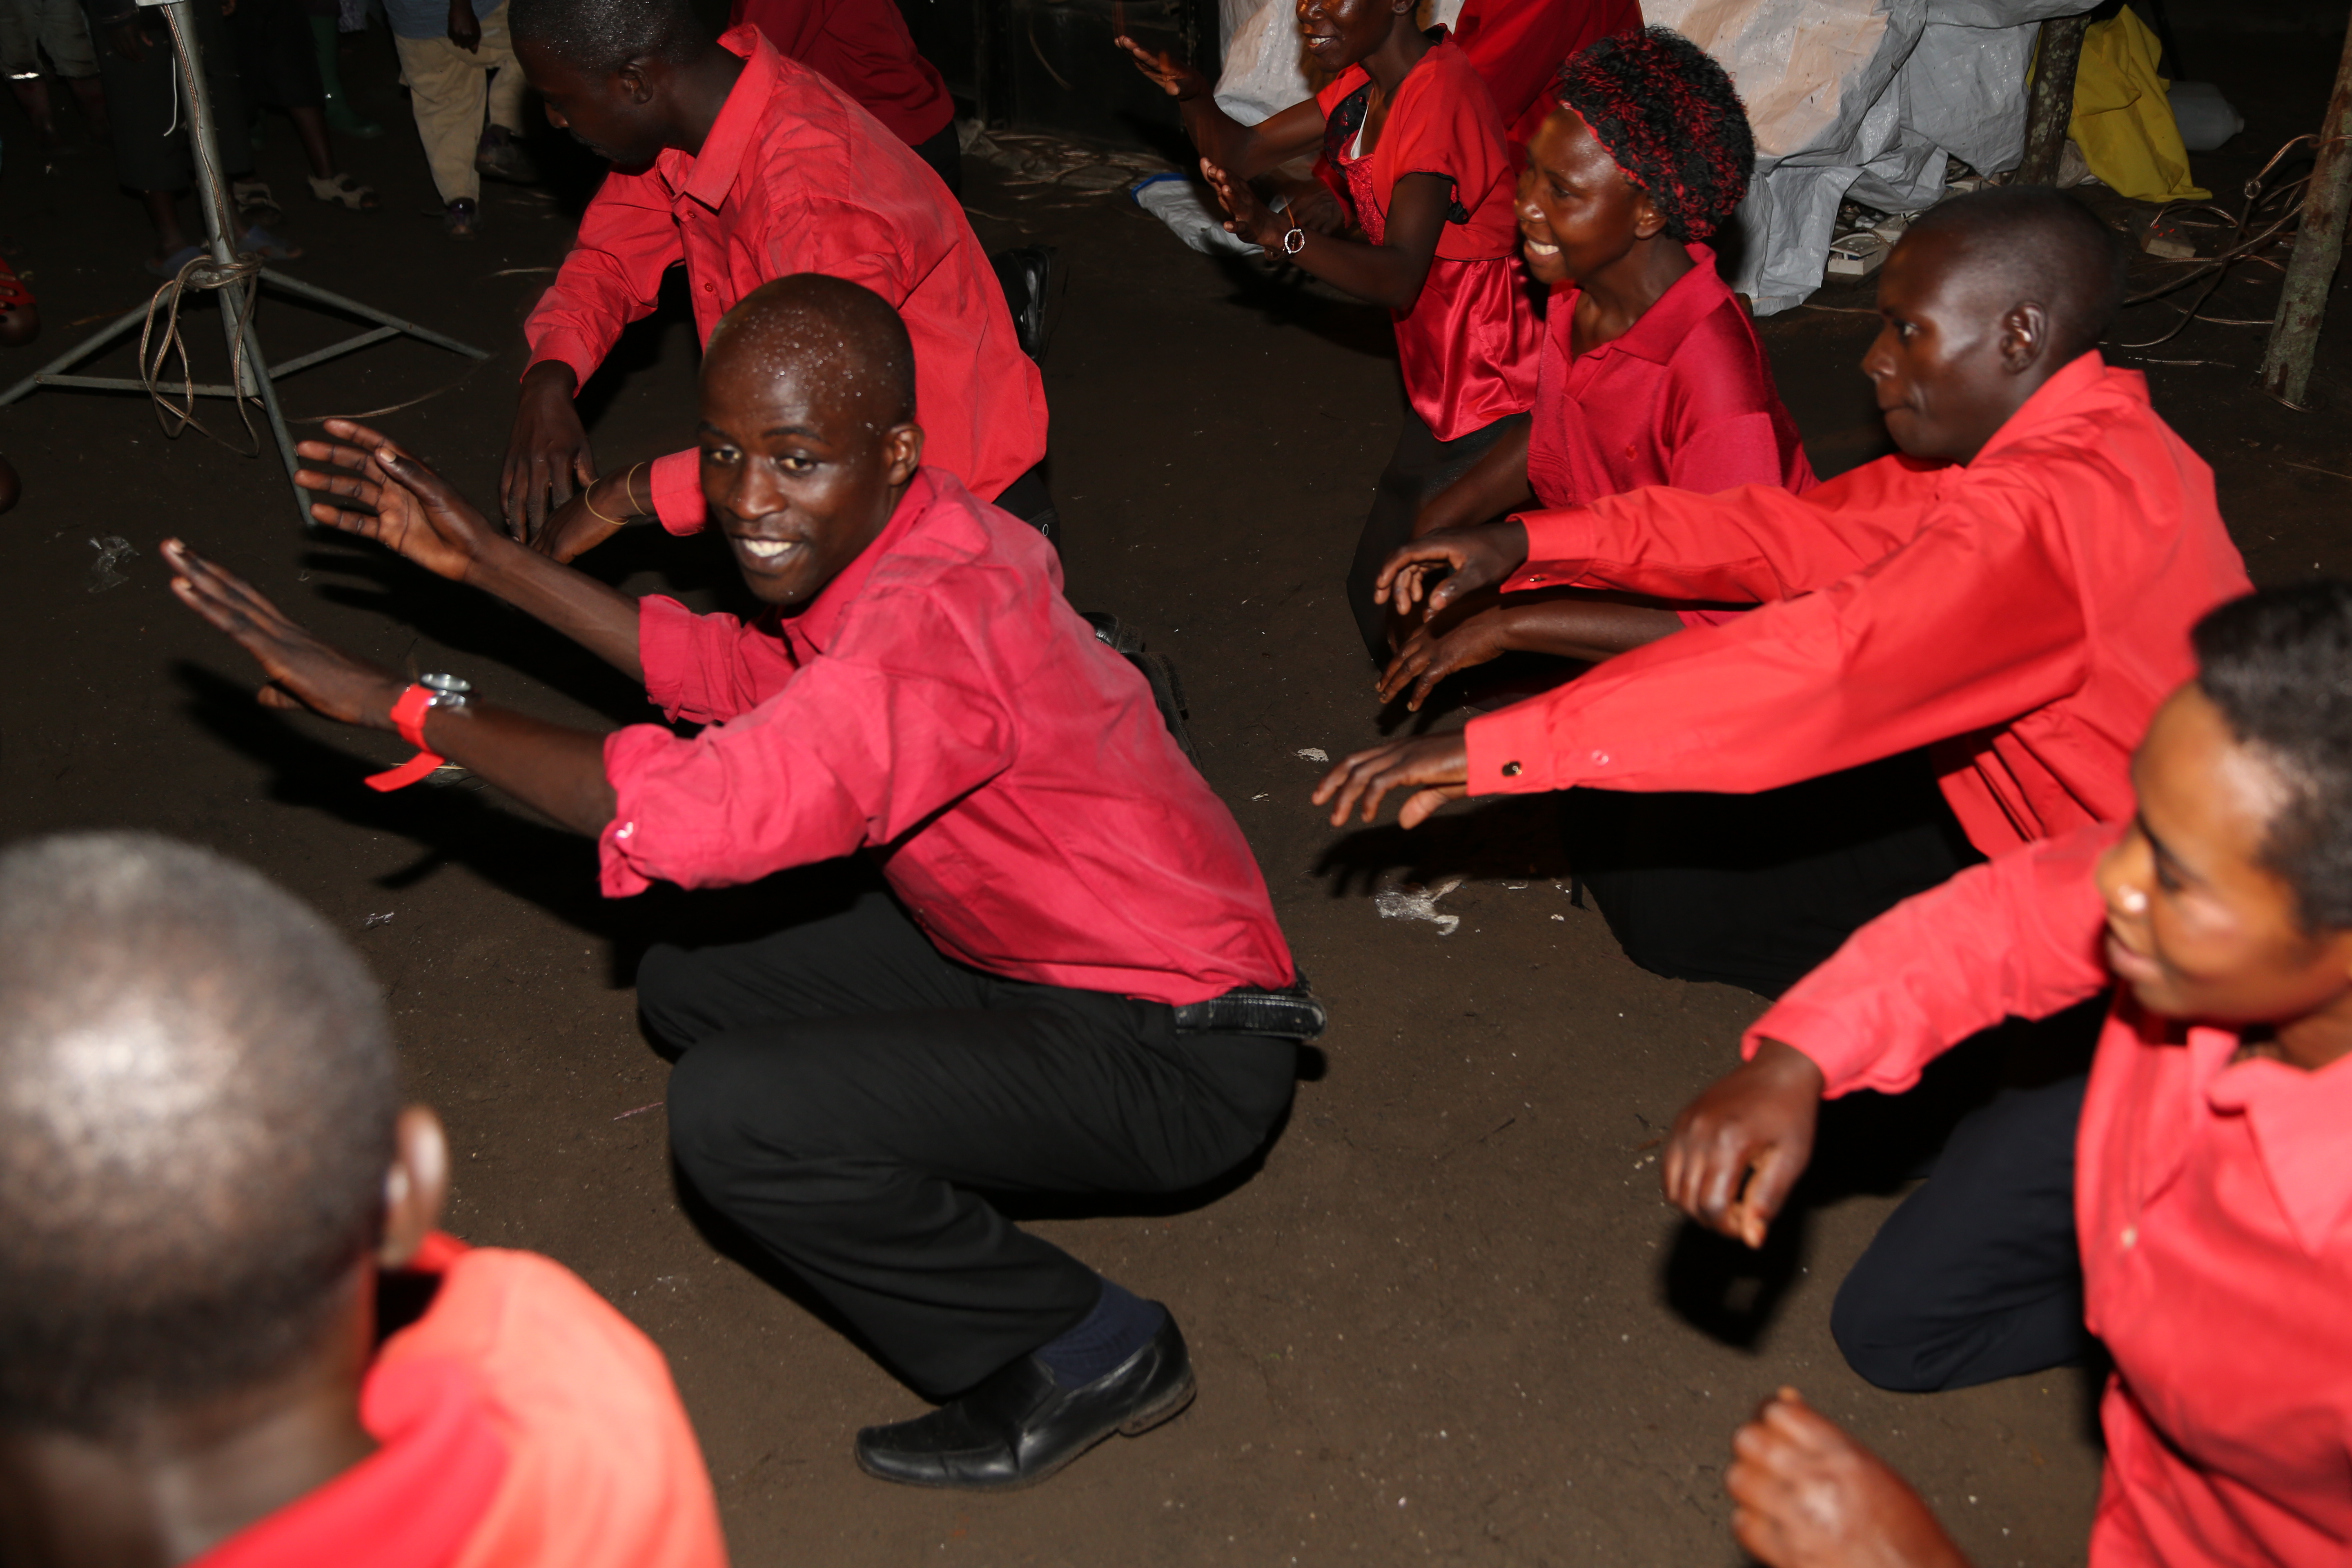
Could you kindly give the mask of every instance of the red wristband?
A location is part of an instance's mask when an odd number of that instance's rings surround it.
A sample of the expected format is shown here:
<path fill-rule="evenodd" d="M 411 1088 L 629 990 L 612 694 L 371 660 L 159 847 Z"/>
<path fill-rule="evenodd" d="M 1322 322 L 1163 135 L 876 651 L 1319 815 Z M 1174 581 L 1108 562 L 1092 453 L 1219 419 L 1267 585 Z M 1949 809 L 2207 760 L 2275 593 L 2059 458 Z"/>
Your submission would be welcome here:
<path fill-rule="evenodd" d="M 426 748 L 423 731 L 424 720 L 436 695 L 423 684 L 412 684 L 405 688 L 393 705 L 389 714 L 398 733 L 419 749 L 416 755 L 395 768 L 372 775 L 364 781 L 370 787 L 383 793 L 404 787 L 426 776 L 443 764 L 445 760 Z"/>

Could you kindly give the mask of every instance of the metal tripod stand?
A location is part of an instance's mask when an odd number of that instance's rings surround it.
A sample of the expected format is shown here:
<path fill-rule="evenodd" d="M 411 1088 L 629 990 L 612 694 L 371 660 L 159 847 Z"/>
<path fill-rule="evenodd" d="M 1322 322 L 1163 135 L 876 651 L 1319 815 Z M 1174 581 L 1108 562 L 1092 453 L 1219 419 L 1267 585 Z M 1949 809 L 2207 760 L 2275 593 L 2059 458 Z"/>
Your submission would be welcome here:
<path fill-rule="evenodd" d="M 194 384 L 194 395 L 260 401 L 290 483 L 299 461 L 277 397 L 274 382 L 326 361 L 394 337 L 407 335 L 478 361 L 488 358 L 487 352 L 352 300 L 270 269 L 240 267 L 234 250 L 235 217 L 219 160 L 207 79 L 190 10 L 191 0 L 141 0 L 142 6 L 163 10 L 172 35 L 211 260 L 218 269 L 237 269 L 233 280 L 203 285 L 215 292 L 233 368 L 230 384 Z M 252 323 L 253 290 L 265 285 L 290 296 L 378 323 L 367 331 L 274 365 L 268 364 Z M 107 348 L 150 319 L 151 306 L 129 311 L 0 394 L 0 406 L 15 402 L 40 387 L 151 392 L 147 380 L 67 374 L 71 367 Z M 310 521 L 307 493 L 296 489 L 292 495 L 302 521 Z"/>

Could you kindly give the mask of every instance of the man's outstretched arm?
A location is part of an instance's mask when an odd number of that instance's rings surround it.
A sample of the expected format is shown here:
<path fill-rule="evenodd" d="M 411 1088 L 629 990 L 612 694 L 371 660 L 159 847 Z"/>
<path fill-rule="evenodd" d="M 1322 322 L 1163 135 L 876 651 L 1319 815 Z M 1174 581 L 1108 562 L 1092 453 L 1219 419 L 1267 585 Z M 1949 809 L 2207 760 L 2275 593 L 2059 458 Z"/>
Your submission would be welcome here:
<path fill-rule="evenodd" d="M 188 605 L 253 654 L 268 679 L 258 698 L 266 707 L 302 708 L 357 727 L 392 731 L 392 708 L 408 684 L 398 676 L 327 645 L 290 620 L 243 581 L 172 539 L 162 549 L 175 574 L 172 590 Z M 604 772 L 604 736 L 552 724 L 483 702 L 470 701 L 461 709 L 428 708 L 423 722 L 423 741 L 431 751 L 466 767 L 565 826 L 590 836 L 600 834 L 614 814 L 616 795 Z"/>
<path fill-rule="evenodd" d="M 332 419 L 326 426 L 332 441 L 300 443 L 297 452 L 307 462 L 331 465 L 335 472 L 305 468 L 297 473 L 297 484 L 320 498 L 310 511 L 322 523 L 375 541 L 437 575 L 479 587 L 566 635 L 642 682 L 638 601 L 569 567 L 559 564 L 505 536 L 438 476 L 373 428 Z"/>

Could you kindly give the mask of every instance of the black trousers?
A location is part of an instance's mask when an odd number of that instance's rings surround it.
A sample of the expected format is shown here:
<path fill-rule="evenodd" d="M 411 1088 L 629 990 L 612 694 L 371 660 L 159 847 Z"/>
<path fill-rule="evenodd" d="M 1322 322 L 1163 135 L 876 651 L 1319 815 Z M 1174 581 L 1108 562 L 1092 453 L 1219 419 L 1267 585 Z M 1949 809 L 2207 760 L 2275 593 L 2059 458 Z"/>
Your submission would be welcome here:
<path fill-rule="evenodd" d="M 2042 1089 L 2007 1092 L 1959 1121 L 1927 1182 L 1895 1210 L 1841 1288 L 1831 1313 L 1832 1334 L 1853 1369 L 1875 1386 L 1906 1393 L 1965 1387 L 2080 1361 L 2090 1351 L 2074 1211 L 2074 1143 L 2087 1079 L 2077 1075 Z"/>
<path fill-rule="evenodd" d="M 1042 461 L 1017 478 L 994 498 L 992 504 L 1032 525 L 1058 548 L 1060 521 L 1046 478 L 1046 463 Z"/>
<path fill-rule="evenodd" d="M 1057 1247 L 1013 1226 L 978 1190 L 1062 1194 L 1171 1192 L 1198 1185 L 1231 1169 L 1260 1146 L 1292 1098 L 1297 1047 L 1260 1037 L 1177 1034 L 1169 1006 L 1099 993 L 1000 980 L 946 960 L 877 881 L 820 867 L 828 888 L 794 889 L 796 906 L 821 910 L 779 931 L 725 946 L 653 948 L 639 969 L 640 1006 L 653 1030 L 683 1051 L 667 1094 L 676 1159 L 699 1193 L 817 1290 L 926 1394 L 948 1398 L 1077 1324 L 1098 1299 L 1097 1276 Z"/>
<path fill-rule="evenodd" d="M 958 127 L 952 119 L 946 127 L 924 142 L 913 145 L 914 153 L 939 174 L 951 195 L 961 197 L 962 164 Z"/>
<path fill-rule="evenodd" d="M 1747 795 L 1570 790 L 1563 798 L 1563 837 L 1570 866 L 1591 891 L 1627 955 L 1645 969 L 1673 978 L 1722 982 L 1775 996 L 1832 955 L 1849 935 L 1898 901 L 1936 886 L 1978 858 L 1943 801 L 1922 753 L 1914 752 L 1779 789 Z"/>
<path fill-rule="evenodd" d="M 110 123 L 118 182 L 131 190 L 176 192 L 187 189 L 195 179 L 174 52 L 168 27 L 159 15 L 142 9 L 135 22 L 145 46 L 139 61 L 127 60 L 113 46 L 99 19 L 99 0 L 83 0 L 95 43 Z M 203 58 L 224 177 L 240 177 L 251 172 L 250 118 L 229 25 L 215 5 L 194 5 L 187 10 Z"/>
<path fill-rule="evenodd" d="M 1369 654 L 1384 669 L 1393 655 L 1388 644 L 1386 607 L 1373 602 L 1372 594 L 1379 572 L 1390 554 L 1410 540 L 1413 522 L 1425 501 L 1461 476 L 1513 423 L 1528 417 L 1515 415 L 1449 441 L 1440 441 L 1407 401 L 1396 447 L 1379 479 L 1372 506 L 1366 519 L 1347 578 L 1348 600 Z"/>

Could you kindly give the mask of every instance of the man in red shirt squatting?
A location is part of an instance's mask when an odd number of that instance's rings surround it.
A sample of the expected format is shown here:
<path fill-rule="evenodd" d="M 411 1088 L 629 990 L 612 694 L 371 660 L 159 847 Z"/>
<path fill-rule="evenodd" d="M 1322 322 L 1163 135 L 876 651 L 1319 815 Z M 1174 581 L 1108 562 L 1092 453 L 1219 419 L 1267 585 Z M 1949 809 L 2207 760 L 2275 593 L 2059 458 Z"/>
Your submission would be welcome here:
<path fill-rule="evenodd" d="M 615 165 L 583 216 L 576 243 L 525 326 L 531 351 L 501 484 L 509 527 L 558 560 L 570 560 L 629 521 L 656 518 L 673 533 L 696 532 L 706 523 L 692 450 L 598 478 L 573 399 L 628 322 L 653 311 L 665 269 L 684 261 L 698 331 L 706 341 L 722 315 L 760 283 L 792 273 L 825 272 L 868 287 L 901 312 L 917 350 L 918 406 L 930 464 L 1051 535 L 1056 522 L 1044 476 L 1048 413 L 1036 365 L 1023 353 L 1000 281 L 961 210 L 912 151 L 818 72 L 784 58 L 751 26 L 711 39 L 682 0 L 518 0 L 509 21 L 517 56 L 555 123 Z"/>
<path fill-rule="evenodd" d="M 724 1568 L 726 1555 L 709 1477 L 660 1352 L 568 1269 L 532 1253 L 467 1247 L 435 1229 L 450 1186 L 447 1142 L 429 1108 L 400 1109 L 393 1040 L 379 989 L 352 949 L 309 910 L 255 873 L 201 849 L 145 834 L 87 834 L 37 839 L 0 855 L 0 1562 L 25 1568 Z"/>
<path fill-rule="evenodd" d="M 701 485 L 751 593 L 772 608 L 753 625 L 623 595 L 502 537 L 440 481 L 373 432 L 340 422 L 303 453 L 360 475 L 301 472 L 303 485 L 373 509 L 314 513 L 537 616 L 635 677 L 669 714 L 710 726 L 689 741 L 651 723 L 594 735 L 475 700 L 432 700 L 448 677 L 413 685 L 329 649 L 173 541 L 177 593 L 261 660 L 277 694 L 347 722 L 401 731 L 599 842 L 605 893 L 746 883 L 816 862 L 776 894 L 780 925 L 729 945 L 655 948 L 639 970 L 640 1005 L 653 1031 L 682 1052 L 667 1100 L 676 1156 L 700 1192 L 819 1291 L 924 1393 L 954 1402 L 921 1418 L 860 1433 L 857 1458 L 874 1475 L 930 1486 L 998 1488 L 1037 1481 L 1115 1430 L 1136 1435 L 1182 1409 L 1194 1387 L 1183 1341 L 1171 1317 L 1007 1222 L 972 1190 L 1171 1192 L 1213 1178 L 1258 1148 L 1292 1096 L 1296 1040 L 1319 1030 L 1319 1009 L 1299 990 L 1258 868 L 1232 816 L 1176 749 L 1142 677 L 1066 606 L 1052 547 L 921 458 L 908 336 L 887 304 L 852 283 L 804 274 L 758 289 L 714 331 L 703 369 Z"/>
<path fill-rule="evenodd" d="M 1938 1190 L 1974 1272 L 1880 1281 L 1893 1292 L 1872 1314 L 1888 1324 L 1907 1310 L 1920 1346 L 2084 1343 L 2084 1318 L 2116 1363 L 2102 1403 L 2106 1468 L 2088 1553 L 2093 1568 L 2343 1564 L 2352 1545 L 2352 585 L 2321 583 L 2253 595 L 2214 612 L 2195 629 L 2198 672 L 2158 711 L 2134 764 L 2138 809 L 2126 826 L 2092 826 L 1980 866 L 1874 921 L 1746 1033 L 1748 1062 L 1706 1093 L 1679 1119 L 1662 1167 L 1667 1196 L 1704 1225 L 1758 1244 L 1806 1163 L 1821 1097 L 1908 1086 L 1937 1054 L 2006 1013 L 2032 1017 L 2116 990 L 2088 1079 L 1998 1101 L 1976 1119 L 1977 1157 L 1957 1176 L 1949 1154 L 1896 1218 Z M 1958 1565 L 1962 1555 L 1901 1479 L 1785 1389 L 1738 1437 L 1727 1480 L 1742 1545 L 1777 1565 Z M 2052 1101 L 2079 1137 L 2042 1136 Z"/>
<path fill-rule="evenodd" d="M 2128 752 L 2161 699 L 2188 674 L 2189 625 L 2249 584 L 2217 510 L 2210 470 L 2152 411 L 2142 375 L 2108 367 L 2094 348 L 2120 300 L 2125 263 L 2114 235 L 2072 198 L 2050 190 L 1999 189 L 1947 202 L 1915 222 L 1884 268 L 1878 303 L 1885 325 L 1862 363 L 1900 452 L 1802 493 L 1752 484 L 1711 496 L 1652 488 L 1417 540 L 1391 555 L 1379 591 L 1418 600 L 1426 578 L 1451 570 L 1427 596 L 1432 613 L 1486 585 L 1606 588 L 1694 603 L 1763 605 L 1724 625 L 1686 628 L 1616 658 L 1550 693 L 1470 722 L 1465 731 L 1400 742 L 1349 756 L 1318 787 L 1335 825 L 1402 787 L 1407 827 L 1460 795 L 1568 790 L 1568 850 L 1632 958 L 1666 974 L 1783 991 L 1864 922 L 1974 858 L 2128 814 Z M 1891 769 L 1922 752 L 1941 790 L 1912 805 Z"/>

